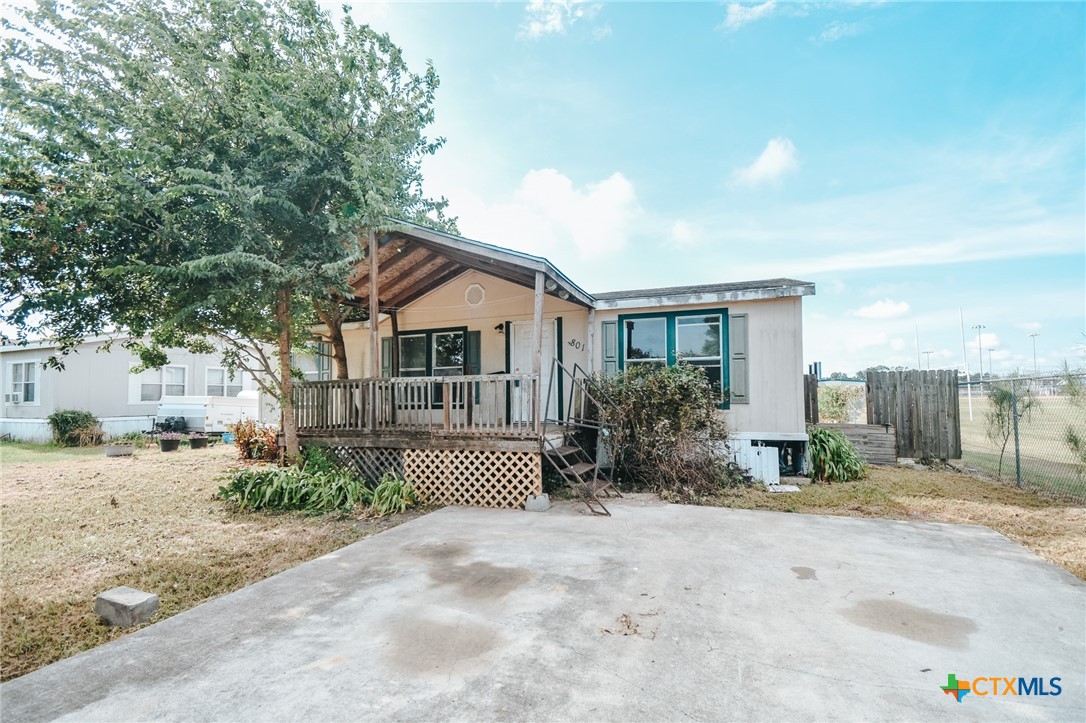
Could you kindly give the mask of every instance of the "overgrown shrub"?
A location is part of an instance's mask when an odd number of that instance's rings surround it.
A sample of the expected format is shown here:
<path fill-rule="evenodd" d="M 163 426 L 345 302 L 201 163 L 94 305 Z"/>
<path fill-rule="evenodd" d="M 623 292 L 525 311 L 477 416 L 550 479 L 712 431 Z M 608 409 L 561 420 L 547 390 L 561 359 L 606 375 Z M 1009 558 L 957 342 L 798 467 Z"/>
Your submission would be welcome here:
<path fill-rule="evenodd" d="M 360 504 L 368 504 L 372 496 L 363 479 L 349 470 L 343 468 L 327 471 L 308 471 L 296 466 L 284 467 L 244 467 L 225 478 L 227 484 L 219 488 L 218 496 L 222 499 L 234 503 L 239 510 L 302 510 L 317 514 L 338 510 L 349 510 Z"/>
<path fill-rule="evenodd" d="M 65 446 L 93 446 L 101 443 L 104 435 L 98 420 L 94 415 L 87 411 L 66 409 L 56 411 L 48 417 L 54 440 L 58 444 Z"/>
<path fill-rule="evenodd" d="M 811 465 L 810 477 L 817 481 L 841 482 L 857 479 L 863 476 L 865 471 L 864 461 L 855 447 L 842 433 L 836 430 L 818 427 L 808 427 L 809 453 Z"/>
<path fill-rule="evenodd" d="M 417 494 L 411 482 L 403 477 L 393 472 L 386 472 L 379 482 L 372 495 L 371 511 L 379 516 L 404 512 L 418 502 Z"/>
<path fill-rule="evenodd" d="M 864 389 L 861 385 L 819 384 L 818 389 L 818 408 L 820 421 L 834 423 L 849 423 L 852 409 L 857 407 L 864 394 Z"/>
<path fill-rule="evenodd" d="M 266 425 L 250 419 L 246 419 L 234 424 L 226 426 L 228 430 L 235 435 L 235 446 L 237 447 L 239 459 L 250 460 L 277 461 L 279 456 L 278 439 L 278 430 L 276 426 Z"/>
<path fill-rule="evenodd" d="M 629 487 L 648 489 L 675 499 L 695 500 L 741 483 L 742 477 L 723 451 L 728 437 L 726 424 L 718 412 L 720 393 L 710 382 L 702 369 L 681 362 L 677 365 L 661 368 L 635 366 L 614 376 L 597 378 L 597 382 L 605 397 L 600 414 L 612 429 L 609 437 L 617 480 Z"/>

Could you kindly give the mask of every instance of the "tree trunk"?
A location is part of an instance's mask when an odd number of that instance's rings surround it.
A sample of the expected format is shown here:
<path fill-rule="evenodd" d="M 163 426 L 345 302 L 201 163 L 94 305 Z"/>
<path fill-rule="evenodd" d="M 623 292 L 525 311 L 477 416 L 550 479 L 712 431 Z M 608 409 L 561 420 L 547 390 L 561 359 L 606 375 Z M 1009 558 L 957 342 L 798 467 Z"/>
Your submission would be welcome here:
<path fill-rule="evenodd" d="M 291 288 L 287 286 L 277 291 L 276 318 L 279 324 L 278 343 L 279 366 L 281 394 L 280 403 L 282 415 L 282 431 L 285 442 L 285 450 L 284 461 L 289 465 L 299 458 L 300 451 L 293 397 L 293 379 L 291 371 Z"/>
<path fill-rule="evenodd" d="M 349 379 L 347 363 L 347 356 L 343 336 L 342 327 L 344 320 L 343 308 L 333 299 L 328 301 L 329 307 L 325 309 L 319 301 L 314 300 L 313 305 L 319 317 L 328 329 L 328 334 L 333 350 L 333 357 L 336 367 L 336 374 L 334 378 L 344 380 Z"/>
<path fill-rule="evenodd" d="M 333 331 L 330 327 L 330 333 L 333 350 L 333 356 L 336 366 L 336 379 L 345 380 L 349 378 L 347 363 L 347 356 L 342 331 L 341 322 L 337 322 Z"/>

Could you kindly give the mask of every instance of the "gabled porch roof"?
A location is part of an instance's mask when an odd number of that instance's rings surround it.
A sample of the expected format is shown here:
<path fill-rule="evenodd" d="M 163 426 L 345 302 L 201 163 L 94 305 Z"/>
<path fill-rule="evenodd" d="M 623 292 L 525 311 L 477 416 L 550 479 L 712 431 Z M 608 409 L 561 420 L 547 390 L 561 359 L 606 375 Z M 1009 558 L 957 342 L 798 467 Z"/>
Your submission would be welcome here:
<path fill-rule="evenodd" d="M 546 259 L 464 238 L 400 220 L 393 220 L 394 228 L 377 238 L 377 276 L 378 302 L 381 311 L 401 308 L 469 270 L 477 270 L 528 288 L 535 287 L 537 273 L 542 272 L 546 278 L 544 293 L 590 308 L 594 305 L 594 298 L 575 284 Z M 371 259 L 367 258 L 358 265 L 349 282 L 359 297 L 368 293 Z"/>

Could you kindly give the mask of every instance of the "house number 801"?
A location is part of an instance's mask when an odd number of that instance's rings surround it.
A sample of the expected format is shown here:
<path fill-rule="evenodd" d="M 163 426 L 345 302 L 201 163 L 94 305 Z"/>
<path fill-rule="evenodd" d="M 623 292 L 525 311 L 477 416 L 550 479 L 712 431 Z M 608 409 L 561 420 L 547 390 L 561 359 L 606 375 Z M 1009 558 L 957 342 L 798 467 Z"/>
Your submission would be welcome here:
<path fill-rule="evenodd" d="M 584 350 L 584 343 L 575 339 L 571 339 L 568 343 L 568 347 L 569 346 L 577 350 Z"/>

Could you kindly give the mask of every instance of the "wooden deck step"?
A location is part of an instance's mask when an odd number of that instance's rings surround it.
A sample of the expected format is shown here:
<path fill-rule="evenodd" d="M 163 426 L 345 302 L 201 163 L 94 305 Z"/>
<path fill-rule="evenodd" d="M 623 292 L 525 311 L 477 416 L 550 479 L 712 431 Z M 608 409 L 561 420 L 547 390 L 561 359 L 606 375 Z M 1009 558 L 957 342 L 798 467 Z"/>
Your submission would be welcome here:
<path fill-rule="evenodd" d="M 572 465 L 569 468 L 571 472 L 578 477 L 582 477 L 586 474 L 595 471 L 596 465 L 592 463 L 583 462 Z"/>
<path fill-rule="evenodd" d="M 578 451 L 579 447 L 571 445 L 565 445 L 547 450 L 547 453 L 552 456 L 566 457 Z"/>

